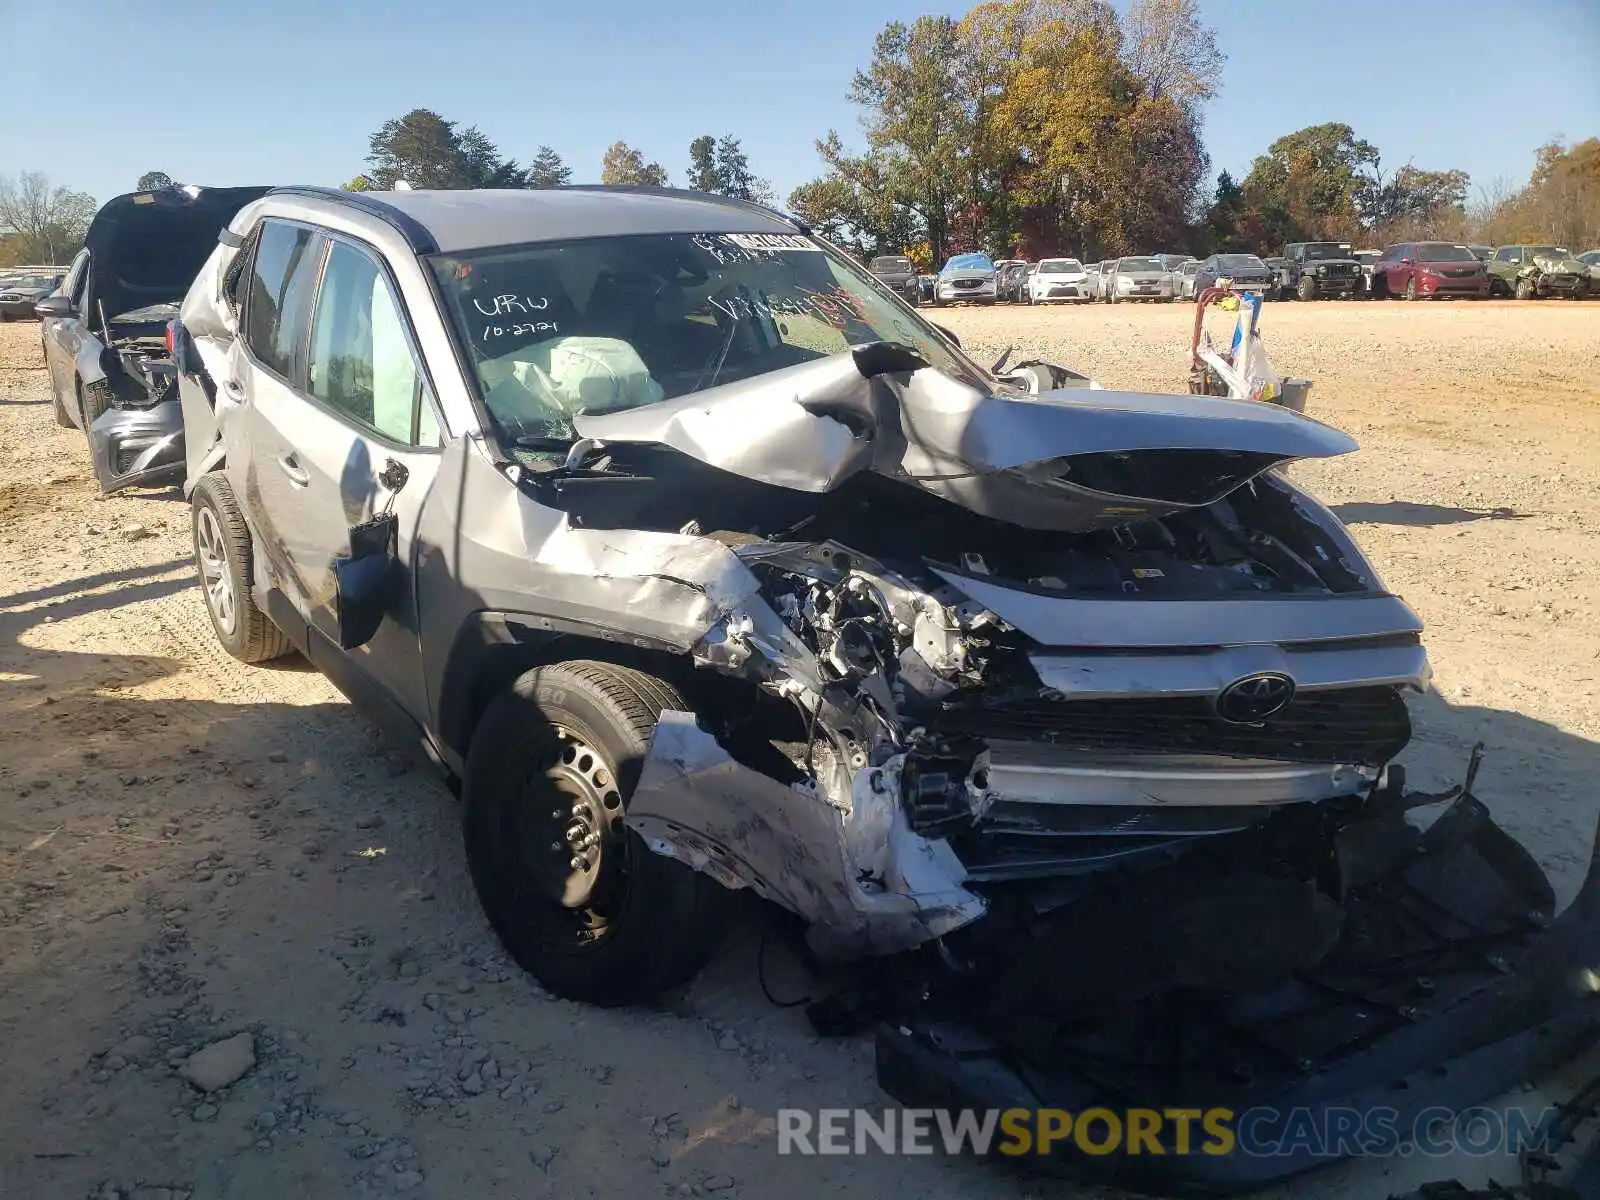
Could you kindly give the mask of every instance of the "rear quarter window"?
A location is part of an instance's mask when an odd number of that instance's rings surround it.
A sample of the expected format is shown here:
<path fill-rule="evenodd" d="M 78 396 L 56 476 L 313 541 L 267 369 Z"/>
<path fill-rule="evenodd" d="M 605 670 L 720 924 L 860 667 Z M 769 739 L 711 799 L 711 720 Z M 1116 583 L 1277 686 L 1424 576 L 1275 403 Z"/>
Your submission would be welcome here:
<path fill-rule="evenodd" d="M 264 222 L 250 270 L 245 299 L 244 336 L 247 347 L 262 364 L 285 379 L 294 379 L 296 346 L 304 329 L 308 306 L 314 290 L 321 239 L 309 228 L 269 220 Z"/>

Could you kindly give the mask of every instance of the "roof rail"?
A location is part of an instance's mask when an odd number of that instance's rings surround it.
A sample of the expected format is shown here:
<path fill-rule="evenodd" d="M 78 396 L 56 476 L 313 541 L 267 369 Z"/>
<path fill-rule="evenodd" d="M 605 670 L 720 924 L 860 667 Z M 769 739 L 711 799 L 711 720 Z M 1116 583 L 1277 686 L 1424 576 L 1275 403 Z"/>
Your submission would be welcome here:
<path fill-rule="evenodd" d="M 809 234 L 811 230 L 795 216 L 753 201 L 692 189 L 650 185 L 564 184 L 548 190 L 587 191 L 610 193 L 635 193 L 701 201 L 758 213 L 784 221 L 801 232 Z"/>
<path fill-rule="evenodd" d="M 365 192 L 352 192 L 337 188 L 312 185 L 291 185 L 273 188 L 268 195 L 296 195 L 322 199 L 341 203 L 384 221 L 401 234 L 415 253 L 422 255 L 438 253 L 439 248 L 433 234 L 422 224 L 405 212 Z"/>

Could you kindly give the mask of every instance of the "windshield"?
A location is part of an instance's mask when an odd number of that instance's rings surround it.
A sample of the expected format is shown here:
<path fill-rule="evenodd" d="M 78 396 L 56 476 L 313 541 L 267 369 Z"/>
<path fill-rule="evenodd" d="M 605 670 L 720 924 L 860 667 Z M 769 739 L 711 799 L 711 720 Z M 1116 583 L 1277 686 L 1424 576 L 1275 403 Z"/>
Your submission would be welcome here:
<path fill-rule="evenodd" d="M 1545 245 L 1547 246 L 1529 246 L 1526 251 L 1528 257 L 1542 256 L 1547 257 L 1563 258 L 1570 257 L 1569 251 L 1565 248 Z"/>
<path fill-rule="evenodd" d="M 910 273 L 912 269 L 910 261 L 905 257 L 876 257 L 871 261 L 870 268 L 873 272 L 892 273 Z"/>
<path fill-rule="evenodd" d="M 994 265 L 987 255 L 979 253 L 956 254 L 948 260 L 943 269 L 947 271 L 957 269 L 995 270 Z"/>
<path fill-rule="evenodd" d="M 1074 259 L 1064 259 L 1060 260 L 1043 260 L 1038 267 L 1038 274 L 1054 274 L 1077 273 L 1082 272 L 1083 268 L 1080 262 Z"/>
<path fill-rule="evenodd" d="M 5 285 L 12 288 L 21 289 L 41 289 L 54 287 L 56 280 L 52 277 L 39 275 L 41 276 L 24 276 L 5 279 Z"/>
<path fill-rule="evenodd" d="M 1132 257 L 1119 259 L 1116 270 L 1122 272 L 1160 272 L 1164 270 L 1160 262 L 1154 258 L 1140 257 Z"/>
<path fill-rule="evenodd" d="M 938 370 L 985 390 L 987 378 L 883 285 L 808 237 L 798 235 L 674 234 L 558 241 L 433 257 L 430 261 L 488 410 L 505 442 L 572 439 L 575 416 L 631 409 L 789 367 L 877 340 L 906 344 Z"/>
<path fill-rule="evenodd" d="M 1475 256 L 1465 246 L 1442 243 L 1422 243 L 1417 246 L 1416 257 L 1419 262 L 1476 262 Z"/>
<path fill-rule="evenodd" d="M 1220 268 L 1229 270 L 1250 269 L 1265 269 L 1265 264 L 1256 256 L 1248 254 L 1226 254 L 1218 256 L 1218 264 Z"/>
<path fill-rule="evenodd" d="M 1306 244 L 1303 249 L 1304 259 L 1311 260 L 1349 258 L 1351 254 L 1350 246 L 1346 244 L 1324 242 Z"/>

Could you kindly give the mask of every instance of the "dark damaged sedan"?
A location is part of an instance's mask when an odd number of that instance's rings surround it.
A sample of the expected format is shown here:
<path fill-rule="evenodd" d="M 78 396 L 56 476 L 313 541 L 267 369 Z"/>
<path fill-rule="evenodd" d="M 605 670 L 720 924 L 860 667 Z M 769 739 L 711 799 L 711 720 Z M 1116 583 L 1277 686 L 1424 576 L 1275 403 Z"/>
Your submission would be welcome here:
<path fill-rule="evenodd" d="M 42 324 L 42 337 L 57 423 L 87 433 L 96 478 L 106 494 L 131 486 L 178 482 L 183 474 L 182 422 L 167 330 L 187 290 L 216 243 L 218 233 L 243 205 L 265 193 L 265 187 L 210 189 L 175 187 L 124 195 L 111 200 L 97 212 L 80 251 L 56 293 L 32 305 Z"/>
<path fill-rule="evenodd" d="M 1417 617 L 1382 581 L 1336 517 L 1275 467 L 1354 450 L 1345 434 L 1272 403 L 1099 389 L 1049 362 L 985 367 L 871 276 L 794 220 L 700 192 L 568 188 L 509 192 L 277 190 L 239 212 L 190 291 L 174 336 L 185 422 L 196 563 L 217 637 L 236 657 L 259 662 L 296 649 L 422 749 L 460 787 L 466 859 L 488 919 L 517 961 L 559 995 L 612 1005 L 648 1001 L 698 970 L 727 923 L 726 894 L 743 889 L 792 914 L 818 960 L 847 965 L 861 985 L 813 1016 L 831 1029 L 879 1016 L 878 1077 L 915 1107 L 1261 1109 L 1277 1112 L 1391 1105 L 1400 1129 L 1425 1105 L 1476 1103 L 1596 1039 L 1600 882 L 1558 918 L 1549 881 L 1471 793 L 1409 791 L 1400 762 L 1412 735 L 1406 697 L 1430 681 Z M 1053 1162 L 1162 1194 L 1247 1188 L 1355 1150 L 1066 1157 Z"/>

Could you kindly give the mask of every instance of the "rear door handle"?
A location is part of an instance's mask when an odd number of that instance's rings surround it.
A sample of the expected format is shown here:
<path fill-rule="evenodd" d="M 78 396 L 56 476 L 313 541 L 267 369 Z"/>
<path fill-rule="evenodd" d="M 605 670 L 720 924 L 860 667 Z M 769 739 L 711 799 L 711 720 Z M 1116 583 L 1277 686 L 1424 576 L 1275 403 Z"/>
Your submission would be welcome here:
<path fill-rule="evenodd" d="M 277 463 L 293 485 L 297 487 L 306 487 L 309 483 L 309 477 L 306 471 L 299 467 L 294 453 L 290 452 L 277 457 Z"/>

